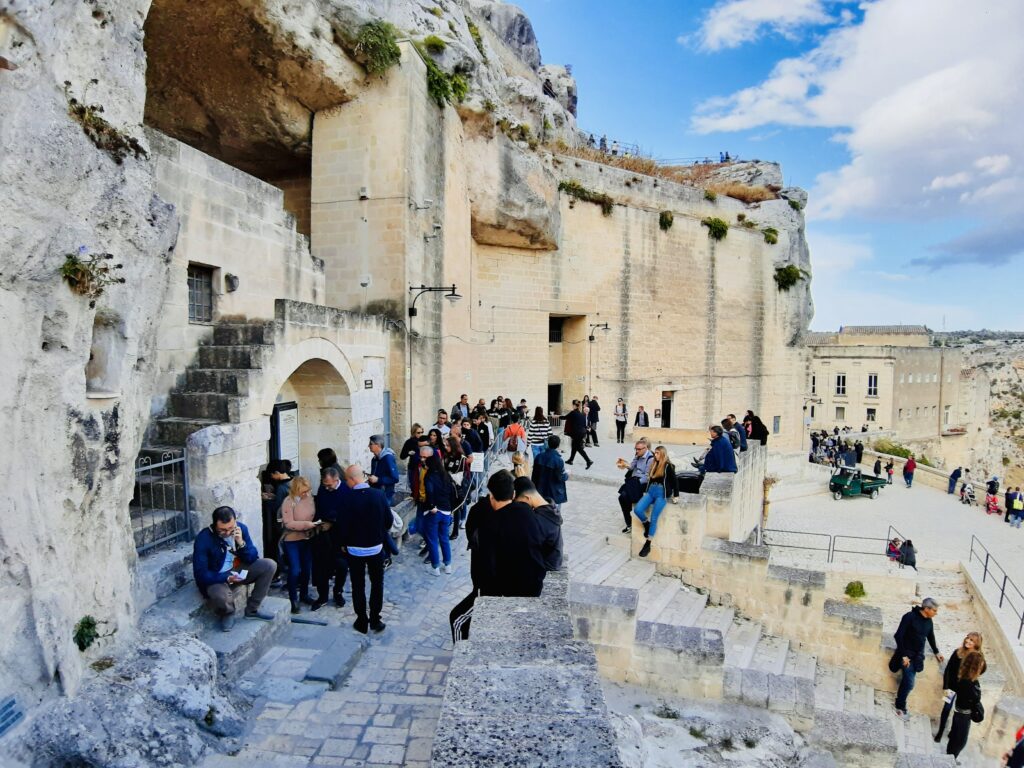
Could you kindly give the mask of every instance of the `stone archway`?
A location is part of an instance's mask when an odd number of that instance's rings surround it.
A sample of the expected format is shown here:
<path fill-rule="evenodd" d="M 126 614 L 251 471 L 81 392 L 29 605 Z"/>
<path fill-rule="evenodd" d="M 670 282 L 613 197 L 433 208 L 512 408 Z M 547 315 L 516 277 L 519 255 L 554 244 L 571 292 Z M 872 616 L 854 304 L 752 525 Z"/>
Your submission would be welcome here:
<path fill-rule="evenodd" d="M 291 372 L 278 391 L 275 399 L 276 403 L 295 402 L 298 406 L 299 466 L 292 468 L 308 478 L 315 487 L 319 479 L 319 466 L 316 453 L 323 447 L 334 448 L 342 462 L 347 462 L 350 442 L 351 410 L 350 392 L 346 382 L 334 365 L 322 358 L 313 358 L 302 363 Z"/>

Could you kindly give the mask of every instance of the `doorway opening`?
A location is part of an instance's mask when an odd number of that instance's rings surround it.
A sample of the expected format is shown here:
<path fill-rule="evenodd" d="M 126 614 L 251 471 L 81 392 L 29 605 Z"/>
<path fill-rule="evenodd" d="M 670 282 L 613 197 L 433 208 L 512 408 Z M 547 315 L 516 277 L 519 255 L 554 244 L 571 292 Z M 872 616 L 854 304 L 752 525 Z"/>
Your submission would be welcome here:
<path fill-rule="evenodd" d="M 661 428 L 671 428 L 672 408 L 675 391 L 663 391 L 661 405 Z"/>

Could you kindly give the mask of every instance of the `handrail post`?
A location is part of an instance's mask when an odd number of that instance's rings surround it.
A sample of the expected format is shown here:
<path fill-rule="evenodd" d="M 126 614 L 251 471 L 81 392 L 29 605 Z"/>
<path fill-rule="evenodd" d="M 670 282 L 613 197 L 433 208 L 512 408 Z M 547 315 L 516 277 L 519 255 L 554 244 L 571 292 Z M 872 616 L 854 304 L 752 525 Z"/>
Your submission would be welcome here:
<path fill-rule="evenodd" d="M 986 550 L 985 560 L 983 570 L 983 584 L 987 578 L 988 565 L 990 555 Z"/>
<path fill-rule="evenodd" d="M 1018 629 L 1017 639 L 1020 640 L 1022 632 L 1024 632 L 1024 612 L 1022 612 L 1021 619 L 1021 623 Z"/>
<path fill-rule="evenodd" d="M 1003 602 L 1005 594 L 1006 584 L 1008 576 L 1004 572 L 1004 576 L 1002 584 L 1000 591 L 1000 598 L 999 602 L 998 607 L 1002 607 Z"/>

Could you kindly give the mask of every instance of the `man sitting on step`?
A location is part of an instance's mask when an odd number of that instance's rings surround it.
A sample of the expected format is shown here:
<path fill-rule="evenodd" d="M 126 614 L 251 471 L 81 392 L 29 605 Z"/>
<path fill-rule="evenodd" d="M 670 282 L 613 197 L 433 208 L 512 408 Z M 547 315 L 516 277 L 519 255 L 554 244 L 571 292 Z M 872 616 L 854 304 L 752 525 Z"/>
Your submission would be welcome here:
<path fill-rule="evenodd" d="M 277 566 L 274 560 L 259 557 L 258 550 L 252 541 L 247 527 L 236 519 L 236 512 L 229 506 L 221 506 L 213 511 L 211 525 L 199 532 L 194 542 L 193 555 L 193 572 L 196 585 L 220 619 L 222 631 L 231 631 L 235 621 L 235 599 L 238 589 L 243 585 L 254 585 L 248 597 L 244 611 L 245 618 L 272 620 L 274 615 L 259 609 L 267 594 Z"/>

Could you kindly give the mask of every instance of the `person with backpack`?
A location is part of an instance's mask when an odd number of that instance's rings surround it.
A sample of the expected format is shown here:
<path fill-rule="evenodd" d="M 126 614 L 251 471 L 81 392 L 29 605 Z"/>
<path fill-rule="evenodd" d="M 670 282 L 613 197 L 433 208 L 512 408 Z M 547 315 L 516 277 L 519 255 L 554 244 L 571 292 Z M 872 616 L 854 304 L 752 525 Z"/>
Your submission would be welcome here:
<path fill-rule="evenodd" d="M 891 458 L 885 466 L 885 469 L 887 477 L 887 485 L 893 485 L 894 466 L 894 462 Z"/>
<path fill-rule="evenodd" d="M 1024 517 L 1024 494 L 1018 485 L 1010 495 L 1008 500 L 1008 504 L 1011 509 L 1011 517 L 1010 522 L 1013 527 L 1020 528 Z"/>
<path fill-rule="evenodd" d="M 439 455 L 427 446 L 421 449 L 420 459 L 423 470 L 423 505 L 422 524 L 426 541 L 432 575 L 439 576 L 441 571 L 439 566 L 443 563 L 444 573 L 451 574 L 451 549 L 449 537 L 449 529 L 452 519 L 452 511 L 457 505 L 455 495 L 455 485 L 445 468 Z"/>
<path fill-rule="evenodd" d="M 510 417 L 510 422 L 504 430 L 502 434 L 505 446 L 508 452 L 513 454 L 525 451 L 527 449 L 528 443 L 525 430 L 520 422 L 519 415 L 515 410 Z"/>

